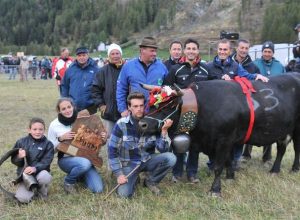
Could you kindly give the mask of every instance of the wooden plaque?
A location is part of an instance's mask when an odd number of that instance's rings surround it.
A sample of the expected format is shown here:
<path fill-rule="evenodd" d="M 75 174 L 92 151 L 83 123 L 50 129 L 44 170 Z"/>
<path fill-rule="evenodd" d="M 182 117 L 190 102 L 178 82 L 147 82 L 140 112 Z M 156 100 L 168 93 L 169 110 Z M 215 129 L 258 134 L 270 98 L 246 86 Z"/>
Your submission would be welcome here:
<path fill-rule="evenodd" d="M 90 160 L 92 164 L 98 167 L 101 167 L 103 163 L 102 159 L 99 155 L 100 149 L 106 143 L 101 139 L 100 132 L 106 131 L 99 116 L 95 114 L 93 115 L 85 115 L 83 116 L 79 114 L 72 127 L 72 131 L 76 133 L 74 139 L 69 141 L 65 141 L 60 143 L 57 148 L 61 152 L 74 156 L 84 157 Z"/>

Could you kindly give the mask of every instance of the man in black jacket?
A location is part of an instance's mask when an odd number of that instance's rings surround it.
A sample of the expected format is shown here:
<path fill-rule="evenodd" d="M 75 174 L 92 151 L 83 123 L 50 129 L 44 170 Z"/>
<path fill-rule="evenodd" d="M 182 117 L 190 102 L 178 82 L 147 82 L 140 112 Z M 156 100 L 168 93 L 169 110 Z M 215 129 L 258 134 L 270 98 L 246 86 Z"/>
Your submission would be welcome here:
<path fill-rule="evenodd" d="M 164 85 L 173 85 L 175 82 L 181 89 L 187 88 L 191 83 L 196 82 L 207 80 L 208 74 L 208 67 L 203 63 L 201 61 L 199 54 L 199 44 L 196 40 L 192 39 L 187 39 L 184 44 L 184 56 L 179 60 L 178 64 L 174 65 L 169 72 L 164 81 Z M 191 183 L 198 183 L 199 179 L 197 178 L 198 164 L 199 152 L 191 151 L 190 149 L 188 156 L 186 169 L 188 181 Z M 181 179 L 183 172 L 183 166 L 185 155 L 185 153 L 178 153 L 174 152 L 177 158 L 177 161 L 173 169 L 173 176 L 172 181 L 177 182 Z"/>
<path fill-rule="evenodd" d="M 249 55 L 250 42 L 246 40 L 242 39 L 240 39 L 237 46 L 236 53 L 234 53 L 231 57 L 234 61 L 242 65 L 243 68 L 248 72 L 252 74 L 259 73 L 260 73 L 260 71 L 258 67 L 253 63 L 250 56 Z M 237 146 L 235 149 L 235 165 L 237 169 L 238 167 L 238 161 L 242 153 L 245 160 L 251 158 L 252 145 L 250 145 L 246 144 L 243 153 L 242 152 L 242 146 Z M 271 159 L 271 145 L 269 145 L 263 147 L 263 162 L 267 161 Z"/>
<path fill-rule="evenodd" d="M 247 40 L 243 39 L 239 39 L 237 44 L 236 53 L 232 54 L 231 56 L 232 60 L 242 65 L 243 68 L 248 72 L 252 74 L 256 73 L 260 73 L 260 71 L 258 67 L 253 63 L 251 58 L 249 55 L 250 42 Z"/>
<path fill-rule="evenodd" d="M 109 46 L 108 51 L 108 64 L 102 67 L 99 72 L 95 76 L 93 81 L 92 90 L 92 97 L 95 105 L 98 107 L 109 136 L 113 127 L 115 123 L 121 116 L 117 109 L 116 94 L 117 84 L 117 80 L 119 76 L 122 67 L 124 63 L 122 59 L 122 50 L 120 46 L 114 43 Z"/>

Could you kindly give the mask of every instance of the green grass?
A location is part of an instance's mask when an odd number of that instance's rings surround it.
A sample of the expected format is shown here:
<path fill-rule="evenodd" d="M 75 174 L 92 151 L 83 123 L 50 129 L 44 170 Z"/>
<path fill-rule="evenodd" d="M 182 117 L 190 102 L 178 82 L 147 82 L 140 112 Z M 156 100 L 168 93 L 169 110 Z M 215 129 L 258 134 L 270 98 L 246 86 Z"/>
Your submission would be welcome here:
<path fill-rule="evenodd" d="M 104 166 L 100 170 L 105 182 L 105 193 L 94 195 L 80 186 L 78 195 L 65 195 L 62 187 L 64 174 L 58 167 L 56 158 L 52 165 L 53 180 L 49 195 L 49 199 L 45 202 L 37 200 L 28 205 L 17 206 L 9 200 L 8 202 L 0 192 L 0 219 L 125 219 L 230 219 L 299 219 L 300 213 L 299 206 L 300 184 L 300 174 L 288 173 L 291 167 L 294 154 L 291 146 L 289 146 L 283 160 L 281 173 L 275 177 L 268 173 L 269 167 L 263 166 L 260 158 L 262 149 L 254 148 L 253 159 L 244 165 L 244 169 L 236 173 L 236 181 L 227 181 L 222 178 L 222 198 L 213 198 L 207 195 L 213 180 L 213 176 L 207 176 L 205 163 L 208 158 L 201 154 L 199 175 L 201 182 L 197 185 L 190 185 L 185 183 L 173 184 L 170 181 L 171 174 L 165 178 L 160 185 L 165 194 L 157 198 L 139 184 L 135 196 L 132 200 L 120 199 L 114 194 L 105 202 L 104 197 L 115 185 L 115 180 L 107 170 L 105 149 L 103 149 Z M 9 81 L 5 74 L 0 74 L 0 155 L 11 149 L 17 139 L 27 134 L 27 125 L 30 118 L 36 115 L 45 119 L 47 126 L 56 116 L 54 106 L 59 95 L 54 80 L 31 80 L 27 82 Z M 15 168 L 8 160 L 0 168 L 1 184 L 5 177 L 14 174 Z M 273 159 L 276 152 L 274 148 Z"/>

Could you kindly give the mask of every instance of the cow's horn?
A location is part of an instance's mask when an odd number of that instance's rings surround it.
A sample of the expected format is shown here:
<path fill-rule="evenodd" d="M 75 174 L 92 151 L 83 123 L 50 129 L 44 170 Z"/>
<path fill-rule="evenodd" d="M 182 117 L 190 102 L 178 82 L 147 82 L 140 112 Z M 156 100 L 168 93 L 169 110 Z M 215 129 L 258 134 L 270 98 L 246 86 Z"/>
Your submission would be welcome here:
<path fill-rule="evenodd" d="M 155 88 L 160 88 L 160 86 L 151 85 L 147 84 L 140 83 L 141 87 L 150 91 L 154 89 Z"/>
<path fill-rule="evenodd" d="M 183 96 L 184 94 L 184 93 L 179 86 L 175 83 L 173 84 L 174 86 L 178 96 Z"/>

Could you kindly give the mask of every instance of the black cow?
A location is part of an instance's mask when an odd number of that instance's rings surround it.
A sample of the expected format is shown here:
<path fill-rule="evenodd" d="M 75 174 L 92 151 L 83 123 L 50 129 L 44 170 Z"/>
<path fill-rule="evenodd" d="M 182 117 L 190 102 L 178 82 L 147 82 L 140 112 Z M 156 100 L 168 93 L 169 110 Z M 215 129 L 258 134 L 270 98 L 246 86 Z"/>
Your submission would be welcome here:
<path fill-rule="evenodd" d="M 231 81 L 215 80 L 211 81 L 200 82 L 191 86 L 191 88 L 195 94 L 198 106 L 196 124 L 190 133 L 192 141 L 191 146 L 194 150 L 205 153 L 210 157 L 214 159 L 214 169 L 215 177 L 210 191 L 213 195 L 220 196 L 221 190 L 221 181 L 220 177 L 224 167 L 227 167 L 226 178 L 234 178 L 234 172 L 231 164 L 233 152 L 233 145 L 242 144 L 249 126 L 250 111 L 245 96 L 242 92 L 241 86 L 237 82 Z M 258 146 L 269 145 L 277 141 L 277 156 L 273 166 L 270 172 L 277 173 L 280 171 L 280 165 L 288 143 L 293 140 L 294 144 L 295 156 L 294 162 L 292 168 L 293 171 L 299 171 L 300 137 L 300 73 L 287 73 L 284 75 L 272 77 L 268 83 L 264 83 L 260 81 L 253 81 L 253 86 L 256 92 L 251 95 L 255 111 L 255 119 L 253 129 L 250 138 L 247 143 Z M 168 117 L 174 120 L 173 127 L 173 131 L 177 127 L 181 113 L 182 101 L 183 97 L 177 95 L 167 101 L 160 104 L 158 108 L 151 107 L 148 114 L 139 123 L 141 128 L 146 132 L 152 133 L 158 131 L 162 121 Z M 183 93 L 188 90 L 182 90 Z"/>

